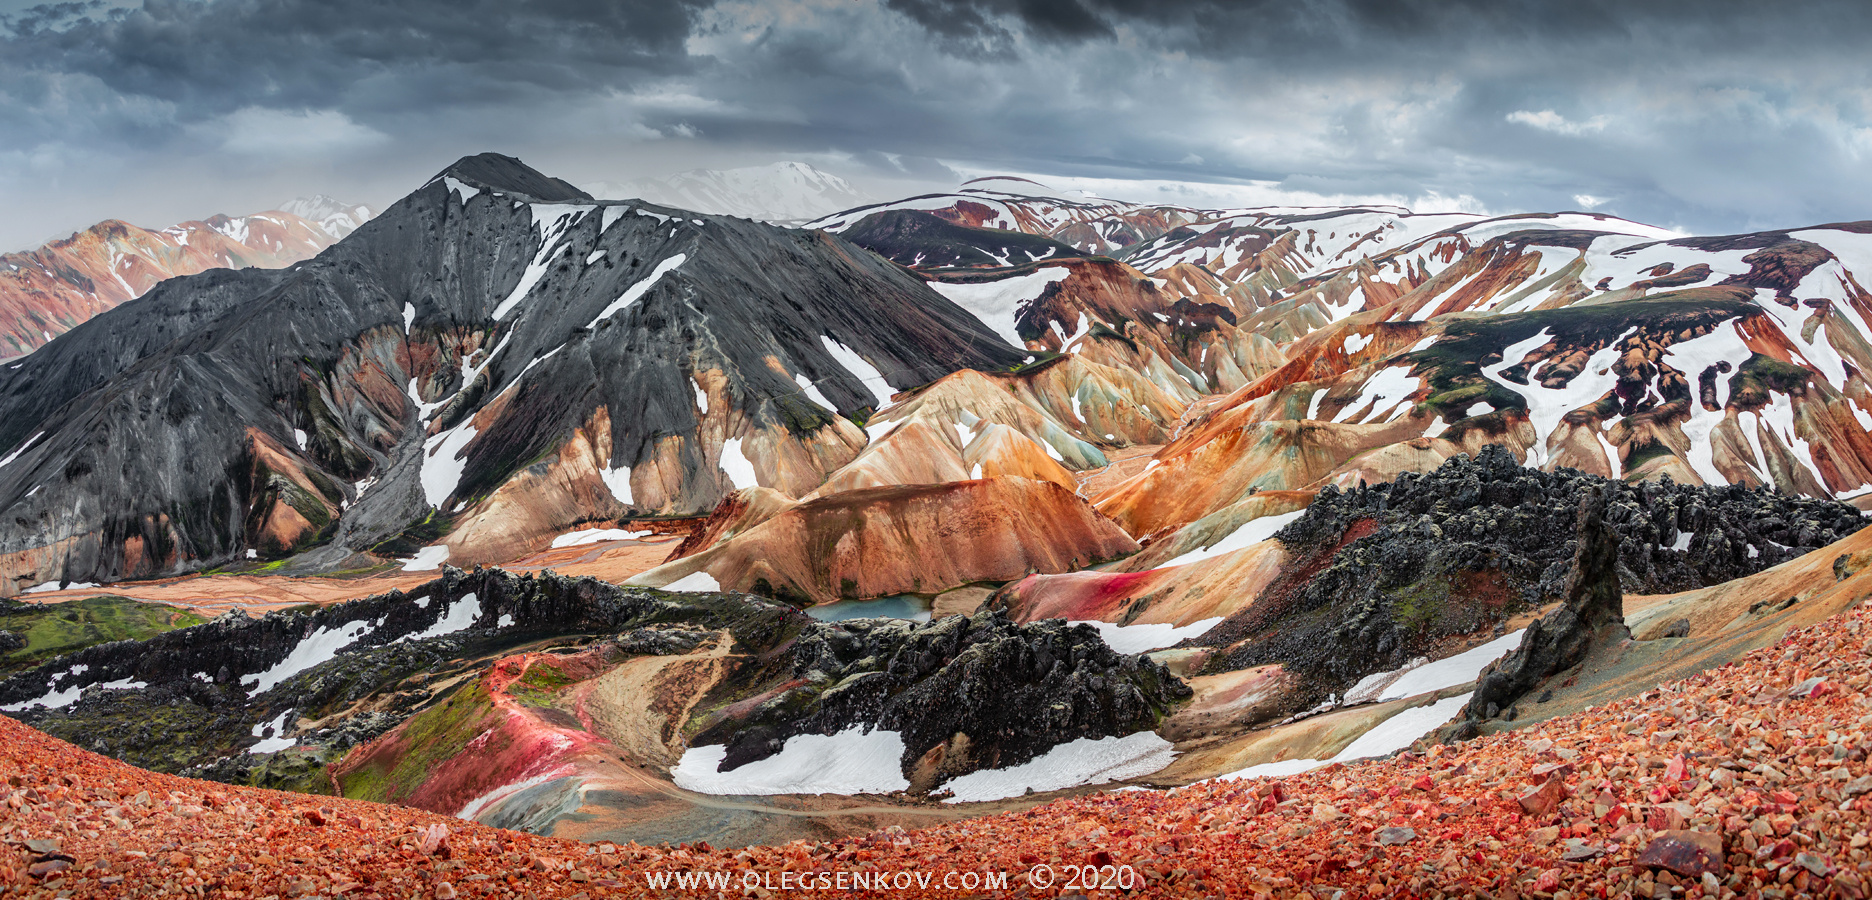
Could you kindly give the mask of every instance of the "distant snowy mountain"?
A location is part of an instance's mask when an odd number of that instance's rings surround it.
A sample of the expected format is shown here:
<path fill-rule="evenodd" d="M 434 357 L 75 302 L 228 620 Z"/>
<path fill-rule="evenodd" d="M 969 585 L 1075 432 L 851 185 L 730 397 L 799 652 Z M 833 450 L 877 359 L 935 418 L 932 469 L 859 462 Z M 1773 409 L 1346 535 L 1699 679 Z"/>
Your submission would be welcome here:
<path fill-rule="evenodd" d="M 375 214 L 368 206 L 347 204 L 322 194 L 316 194 L 310 198 L 300 197 L 280 206 L 280 210 L 314 223 L 335 240 L 343 238 Z"/>
<path fill-rule="evenodd" d="M 698 169 L 656 178 L 639 179 L 619 184 L 605 181 L 581 186 L 599 199 L 639 199 L 679 208 L 786 224 L 803 222 L 876 201 L 841 178 L 798 162 L 778 162 L 771 165 L 720 170 Z"/>
<path fill-rule="evenodd" d="M 0 361 L 27 354 L 93 317 L 142 295 L 164 280 L 214 269 L 257 267 L 275 270 L 314 256 L 350 232 L 373 214 L 369 209 L 318 196 L 287 203 L 278 210 L 242 216 L 216 215 L 152 231 L 114 218 L 25 252 L 0 254 Z"/>

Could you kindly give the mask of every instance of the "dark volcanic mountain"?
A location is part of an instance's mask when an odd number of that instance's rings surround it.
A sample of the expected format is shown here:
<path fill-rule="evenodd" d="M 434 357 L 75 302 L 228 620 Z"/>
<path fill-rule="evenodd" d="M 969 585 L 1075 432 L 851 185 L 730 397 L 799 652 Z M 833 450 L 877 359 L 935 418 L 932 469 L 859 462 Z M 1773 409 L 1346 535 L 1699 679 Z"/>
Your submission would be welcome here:
<path fill-rule="evenodd" d="M 184 571 L 247 557 L 282 557 L 321 547 L 296 567 L 333 566 L 366 549 L 403 555 L 448 534 L 458 560 L 521 545 L 580 521 L 624 515 L 705 513 L 733 488 L 758 485 L 803 494 L 860 451 L 866 435 L 845 416 L 861 418 L 895 392 L 963 368 L 1004 369 L 1022 356 L 914 276 L 835 237 L 627 202 L 601 202 L 504 156 L 467 157 L 318 257 L 281 272 L 219 272 L 169 281 L 148 297 L 98 317 L 0 374 L 0 593 L 47 581 L 100 581 Z"/>
<path fill-rule="evenodd" d="M 1046 259 L 1062 259 L 1087 255 L 1073 247 L 1043 235 L 959 224 L 926 212 L 910 210 L 885 210 L 865 217 L 841 234 L 843 238 L 903 265 L 924 269 L 963 267 L 1001 267 L 1016 266 Z"/>

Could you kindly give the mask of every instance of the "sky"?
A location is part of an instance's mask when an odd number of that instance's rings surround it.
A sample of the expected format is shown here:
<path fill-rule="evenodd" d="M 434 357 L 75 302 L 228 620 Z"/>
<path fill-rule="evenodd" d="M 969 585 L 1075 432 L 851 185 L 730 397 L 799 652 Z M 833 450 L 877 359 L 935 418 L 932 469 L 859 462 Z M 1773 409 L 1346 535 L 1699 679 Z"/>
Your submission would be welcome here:
<path fill-rule="evenodd" d="M 573 183 L 616 182 L 690 169 L 800 160 L 842 176 L 881 199 L 955 187 L 968 176 L 1006 172 L 1123 199 L 1208 206 L 1391 203 L 1426 211 L 1510 212 L 1591 209 L 1692 233 L 1717 234 L 1872 218 L 1872 3 L 1426 0 L 488 0 L 94 0 L 46 5 L 0 0 L 0 250 L 22 249 L 110 217 L 154 227 L 217 213 L 256 212 L 313 192 L 377 206 L 394 201 L 464 154 L 500 151 Z"/>

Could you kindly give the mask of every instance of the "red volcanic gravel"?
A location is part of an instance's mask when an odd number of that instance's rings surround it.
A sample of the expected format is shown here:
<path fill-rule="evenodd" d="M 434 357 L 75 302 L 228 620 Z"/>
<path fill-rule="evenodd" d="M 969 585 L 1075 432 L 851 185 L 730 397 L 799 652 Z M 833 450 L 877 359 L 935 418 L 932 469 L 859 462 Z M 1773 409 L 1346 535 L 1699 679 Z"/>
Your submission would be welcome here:
<path fill-rule="evenodd" d="M 508 832 L 404 808 L 227 786 L 145 772 L 84 751 L 0 717 L 0 896 L 416 897 L 797 896 L 852 895 L 910 897 L 1117 895 L 1120 881 L 1138 896 L 1316 897 L 1864 897 L 1872 875 L 1866 806 L 1872 804 L 1867 732 L 1872 726 L 1872 630 L 1857 609 L 1716 670 L 1610 705 L 1518 732 L 1369 763 L 1333 766 L 1283 779 L 1193 785 L 1170 792 L 1120 790 L 913 832 L 890 830 L 846 840 L 733 850 L 593 846 Z M 722 889 L 681 888 L 678 877 L 723 879 Z M 1098 869 L 1086 891 L 1084 865 Z"/>

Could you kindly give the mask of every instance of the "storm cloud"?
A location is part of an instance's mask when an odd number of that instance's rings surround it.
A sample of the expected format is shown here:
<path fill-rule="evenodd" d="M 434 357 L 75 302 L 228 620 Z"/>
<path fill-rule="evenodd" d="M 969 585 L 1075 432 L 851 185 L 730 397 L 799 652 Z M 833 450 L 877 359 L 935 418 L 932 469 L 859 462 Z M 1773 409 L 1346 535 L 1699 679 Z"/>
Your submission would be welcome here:
<path fill-rule="evenodd" d="M 17 248 L 113 215 L 156 226 L 215 212 L 251 212 L 315 190 L 362 202 L 389 202 L 461 154 L 497 149 L 573 181 L 617 181 L 687 168 L 803 159 L 888 193 L 953 186 L 961 177 L 1005 171 L 1133 199 L 1216 205 L 1377 201 L 1497 212 L 1589 208 L 1705 234 L 1872 217 L 1872 75 L 1864 58 L 1872 7 L 1854 2 L 1791 4 L 1368 0 L 778 0 L 629 0 L 625 2 L 182 0 L 30 6 L 0 0 L 0 248 Z"/>

